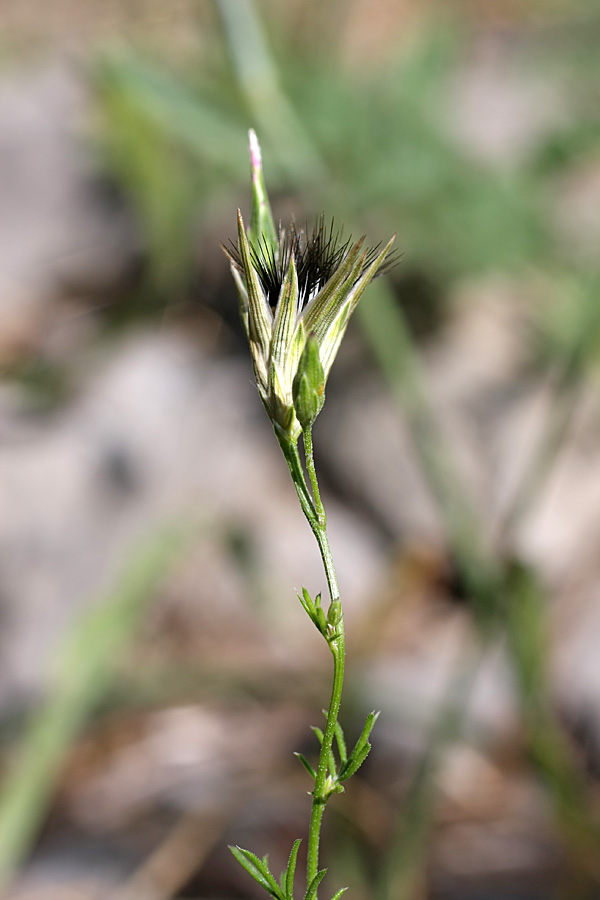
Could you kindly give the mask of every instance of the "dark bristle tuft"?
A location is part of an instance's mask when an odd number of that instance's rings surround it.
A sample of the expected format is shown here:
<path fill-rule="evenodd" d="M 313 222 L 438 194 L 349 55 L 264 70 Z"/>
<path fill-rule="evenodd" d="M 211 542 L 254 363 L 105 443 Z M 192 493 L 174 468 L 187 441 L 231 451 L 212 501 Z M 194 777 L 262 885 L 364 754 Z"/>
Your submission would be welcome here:
<path fill-rule="evenodd" d="M 251 248 L 252 263 L 272 308 L 276 307 L 284 280 L 293 255 L 295 261 L 299 291 L 298 310 L 302 309 L 326 284 L 346 257 L 352 246 L 352 237 L 343 238 L 343 228 L 337 229 L 333 218 L 328 226 L 325 222 L 325 217 L 321 213 L 309 234 L 308 226 L 299 229 L 293 220 L 288 229 L 279 228 L 279 244 L 276 251 L 263 240 Z M 234 266 L 243 274 L 243 267 L 238 248 L 232 242 L 229 247 L 222 246 L 224 251 Z M 375 259 L 380 251 L 381 243 L 367 251 L 364 262 L 365 270 Z M 377 274 L 385 274 L 399 261 L 395 252 L 386 260 Z"/>

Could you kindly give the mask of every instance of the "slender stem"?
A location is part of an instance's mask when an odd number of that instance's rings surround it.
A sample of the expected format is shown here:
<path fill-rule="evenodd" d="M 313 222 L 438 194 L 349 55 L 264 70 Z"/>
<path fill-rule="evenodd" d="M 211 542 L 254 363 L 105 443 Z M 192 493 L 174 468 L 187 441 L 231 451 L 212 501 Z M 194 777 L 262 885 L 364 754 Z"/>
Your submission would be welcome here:
<path fill-rule="evenodd" d="M 281 436 L 279 432 L 275 430 L 276 435 L 285 458 L 303 511 L 318 541 L 317 531 L 314 529 L 318 527 L 318 515 L 312 502 L 303 471 L 300 458 L 296 444 Z"/>
<path fill-rule="evenodd" d="M 319 870 L 319 854 L 320 836 L 323 813 L 329 796 L 328 791 L 328 764 L 334 738 L 336 725 L 340 708 L 343 685 L 345 661 L 345 640 L 343 620 L 341 618 L 338 627 L 338 636 L 335 641 L 330 644 L 334 662 L 333 684 L 326 724 L 318 762 L 312 805 L 309 831 L 307 861 L 307 884 L 308 886 Z"/>
<path fill-rule="evenodd" d="M 317 766 L 309 829 L 307 860 L 307 887 L 319 870 L 319 851 L 321 827 L 324 810 L 333 786 L 329 779 L 329 763 L 342 696 L 345 662 L 345 636 L 343 618 L 341 613 L 335 627 L 335 634 L 326 640 L 333 656 L 333 682 L 326 723 Z M 312 435 L 310 429 L 306 429 L 303 434 L 307 469 L 315 503 L 311 500 L 296 443 L 278 437 L 291 474 L 304 513 L 316 538 L 326 575 L 331 603 L 339 603 L 340 597 L 336 574 L 326 530 L 326 515 L 320 496 L 313 456 Z"/>
<path fill-rule="evenodd" d="M 310 481 L 315 503 L 315 508 L 318 516 L 319 522 L 323 529 L 326 527 L 326 514 L 321 500 L 316 472 L 314 464 L 313 448 L 312 433 L 312 429 L 309 427 L 303 430 L 303 438 L 305 451 L 306 465 Z"/>

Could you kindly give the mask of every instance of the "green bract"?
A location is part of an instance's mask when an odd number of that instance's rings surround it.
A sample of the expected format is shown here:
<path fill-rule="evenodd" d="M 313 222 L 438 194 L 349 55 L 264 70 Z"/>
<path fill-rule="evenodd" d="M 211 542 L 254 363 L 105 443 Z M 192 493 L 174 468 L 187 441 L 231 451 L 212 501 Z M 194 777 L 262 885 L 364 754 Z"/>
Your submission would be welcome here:
<path fill-rule="evenodd" d="M 304 429 L 312 426 L 325 401 L 325 377 L 320 358 L 318 342 L 312 333 L 307 338 L 293 382 L 293 400 L 295 412 L 300 425 Z"/>
<path fill-rule="evenodd" d="M 364 237 L 354 243 L 346 241 L 320 218 L 310 234 L 291 223 L 288 229 L 275 230 L 263 180 L 260 150 L 255 134 L 250 132 L 253 201 L 249 234 L 238 209 L 238 246 L 227 251 L 240 298 L 241 315 L 250 346 L 255 378 L 261 398 L 273 425 L 285 439 L 296 442 L 304 426 L 309 427 L 321 407 L 313 414 L 314 398 L 310 399 L 313 386 L 299 377 L 294 395 L 294 385 L 299 365 L 309 334 L 313 343 L 311 370 L 315 372 L 314 349 L 318 352 L 323 377 L 319 397 L 324 397 L 325 384 L 349 320 L 365 288 L 383 266 L 390 252 L 394 236 L 383 249 L 363 249 Z M 302 410 L 296 408 L 295 401 L 302 405 Z"/>

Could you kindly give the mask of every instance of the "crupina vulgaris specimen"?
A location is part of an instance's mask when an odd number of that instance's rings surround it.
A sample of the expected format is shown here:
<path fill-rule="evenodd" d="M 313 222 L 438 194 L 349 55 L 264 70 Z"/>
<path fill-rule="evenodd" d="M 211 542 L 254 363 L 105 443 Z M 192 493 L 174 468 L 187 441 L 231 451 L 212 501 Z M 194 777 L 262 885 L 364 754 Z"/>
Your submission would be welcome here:
<path fill-rule="evenodd" d="M 225 248 L 239 293 L 241 317 L 249 343 L 255 380 L 263 403 L 288 466 L 303 511 L 316 538 L 324 566 L 329 595 L 328 608 L 323 609 L 320 593 L 313 599 L 304 587 L 298 599 L 328 646 L 333 658 L 333 685 L 324 730 L 314 729 L 321 746 L 316 767 L 301 754 L 297 754 L 314 783 L 308 837 L 306 881 L 303 900 L 314 900 L 327 869 L 319 867 L 319 849 L 322 818 L 329 797 L 344 790 L 343 783 L 356 772 L 370 751 L 369 737 L 378 714 L 369 713 L 362 734 L 349 752 L 338 719 L 343 685 L 345 658 L 345 638 L 342 604 L 327 535 L 325 510 L 320 495 L 313 455 L 312 427 L 324 404 L 326 380 L 352 314 L 370 280 L 390 267 L 393 238 L 382 248 L 365 248 L 364 238 L 352 243 L 320 217 L 312 230 L 298 228 L 293 221 L 287 228 L 275 227 L 263 177 L 260 146 L 254 132 L 250 130 L 250 152 L 252 183 L 252 209 L 248 231 L 238 210 L 238 245 Z M 268 860 L 240 847 L 230 847 L 235 858 L 275 900 L 293 900 L 296 865 L 301 839 L 294 841 L 287 866 L 278 881 L 270 871 Z M 301 436 L 304 444 L 304 467 L 297 446 Z M 337 900 L 347 888 L 342 888 L 332 898 Z"/>

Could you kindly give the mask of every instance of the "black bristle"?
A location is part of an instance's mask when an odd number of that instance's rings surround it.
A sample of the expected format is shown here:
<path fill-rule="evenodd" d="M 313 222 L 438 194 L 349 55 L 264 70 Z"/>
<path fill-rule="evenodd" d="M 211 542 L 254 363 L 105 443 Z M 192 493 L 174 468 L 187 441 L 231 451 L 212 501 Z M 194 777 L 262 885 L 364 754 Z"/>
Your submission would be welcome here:
<path fill-rule="evenodd" d="M 299 312 L 313 296 L 327 283 L 348 253 L 352 245 L 352 238 L 343 239 L 343 228 L 336 230 L 334 219 L 327 227 L 324 215 L 320 215 L 310 233 L 307 227 L 298 229 L 294 220 L 287 229 L 279 228 L 279 245 L 276 253 L 264 240 L 251 248 L 252 263 L 272 308 L 276 307 L 284 280 L 293 254 L 295 262 L 299 289 L 298 308 Z M 223 248 L 232 263 L 243 275 L 243 268 L 238 248 L 232 243 L 230 247 Z M 369 267 L 378 254 L 381 244 L 366 251 L 363 270 Z M 397 261 L 393 254 L 382 266 L 378 274 L 389 271 Z"/>

